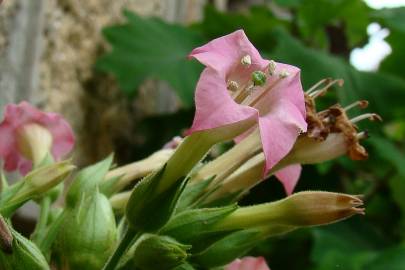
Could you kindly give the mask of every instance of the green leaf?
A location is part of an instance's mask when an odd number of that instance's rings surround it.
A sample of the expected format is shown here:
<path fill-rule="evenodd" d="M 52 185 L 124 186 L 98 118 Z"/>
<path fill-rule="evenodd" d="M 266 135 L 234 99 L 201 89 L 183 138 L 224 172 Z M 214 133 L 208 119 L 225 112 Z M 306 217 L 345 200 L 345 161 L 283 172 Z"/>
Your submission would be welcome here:
<path fill-rule="evenodd" d="M 380 69 L 381 70 L 395 74 L 405 79 L 405 75 L 403 71 L 403 59 L 405 59 L 405 50 L 403 50 L 403 42 L 405 38 L 405 7 L 401 7 L 402 8 L 383 9 L 372 12 L 371 15 L 374 19 L 384 27 L 386 27 L 389 29 L 390 33 L 386 40 L 390 45 L 392 50 L 391 54 L 386 57 L 381 64 Z"/>
<path fill-rule="evenodd" d="M 169 24 L 157 18 L 143 18 L 127 10 L 124 13 L 128 21 L 123 24 L 111 26 L 103 29 L 103 34 L 112 47 L 111 51 L 99 58 L 96 64 L 97 68 L 103 71 L 112 73 L 117 79 L 122 90 L 128 94 L 133 95 L 141 83 L 147 78 L 154 77 L 168 82 L 174 89 L 186 107 L 193 104 L 193 95 L 196 82 L 203 67 L 194 61 L 187 60 L 187 56 L 192 49 L 202 44 L 202 38 L 195 32 L 183 26 Z"/>
<path fill-rule="evenodd" d="M 261 235 L 260 230 L 252 229 L 250 230 L 245 230 L 234 232 L 217 241 L 210 246 L 202 252 L 193 256 L 193 260 L 206 269 L 213 267 L 226 265 L 235 259 L 244 255 L 258 243 L 262 236 Z"/>
<path fill-rule="evenodd" d="M 405 245 L 400 245 L 389 249 L 387 249 L 382 252 L 373 260 L 366 264 L 363 268 L 363 270 L 401 270 L 405 269 Z"/>
<path fill-rule="evenodd" d="M 317 264 L 317 270 L 324 270 L 333 269 L 337 266 L 342 269 L 349 270 L 365 270 L 364 265 L 372 261 L 385 246 L 386 242 L 373 228 L 365 223 L 364 220 L 352 220 L 348 222 L 343 222 L 321 228 L 317 228 L 313 229 L 314 241 L 311 257 L 313 261 Z"/>
<path fill-rule="evenodd" d="M 372 144 L 381 157 L 388 161 L 395 166 L 399 174 L 403 177 L 405 177 L 405 166 L 404 168 L 405 160 L 405 156 L 401 150 L 389 140 L 379 137 L 374 136 L 376 137 L 369 138 L 371 139 L 369 140 Z"/>
<path fill-rule="evenodd" d="M 297 18 L 299 28 L 304 39 L 310 44 L 316 47 L 327 48 L 335 44 L 329 44 L 329 38 L 327 29 L 334 29 L 334 34 L 338 36 L 344 35 L 338 42 L 340 49 L 344 49 L 349 50 L 345 46 L 352 47 L 367 38 L 366 28 L 369 23 L 368 10 L 369 9 L 363 1 L 355 0 L 337 0 L 333 1 L 327 0 L 303 0 L 297 11 L 298 13 Z M 346 38 L 348 42 L 346 45 Z"/>

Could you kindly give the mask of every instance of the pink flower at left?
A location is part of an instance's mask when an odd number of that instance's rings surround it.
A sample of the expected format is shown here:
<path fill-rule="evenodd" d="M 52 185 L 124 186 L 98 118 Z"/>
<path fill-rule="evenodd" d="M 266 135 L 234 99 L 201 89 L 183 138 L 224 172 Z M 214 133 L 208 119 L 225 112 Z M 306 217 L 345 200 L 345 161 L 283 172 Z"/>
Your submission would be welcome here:
<path fill-rule="evenodd" d="M 7 171 L 13 171 L 17 170 L 24 175 L 32 169 L 32 161 L 24 157 L 18 144 L 18 140 L 22 130 L 26 127 L 33 124 L 37 125 L 49 131 L 52 143 L 50 151 L 54 159 L 58 160 L 63 156 L 69 153 L 73 148 L 75 141 L 74 134 L 69 124 L 61 115 L 54 113 L 43 112 L 34 107 L 27 102 L 24 101 L 18 104 L 9 104 L 5 106 L 4 117 L 3 121 L 0 124 L 0 156 L 4 161 L 4 169 Z"/>
<path fill-rule="evenodd" d="M 264 258 L 262 257 L 243 257 L 245 258 L 235 260 L 225 267 L 225 270 L 270 270 Z"/>

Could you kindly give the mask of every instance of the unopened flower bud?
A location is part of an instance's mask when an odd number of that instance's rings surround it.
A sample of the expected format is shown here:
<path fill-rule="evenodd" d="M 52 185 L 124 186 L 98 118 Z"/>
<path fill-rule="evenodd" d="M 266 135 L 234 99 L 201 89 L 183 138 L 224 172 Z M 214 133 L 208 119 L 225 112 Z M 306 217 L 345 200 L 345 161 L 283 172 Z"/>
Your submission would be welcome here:
<path fill-rule="evenodd" d="M 39 164 L 46 156 L 50 152 L 52 145 L 53 140 L 51 132 L 46 128 L 38 124 L 33 123 L 31 124 L 25 125 L 20 128 L 17 133 L 17 141 L 18 147 L 22 155 L 27 159 L 32 161 L 34 165 Z"/>
<path fill-rule="evenodd" d="M 0 208 L 0 213 L 7 217 L 11 214 L 24 203 L 30 199 L 37 197 L 43 196 L 46 192 L 60 183 L 70 174 L 75 167 L 68 161 L 63 161 L 42 167 L 31 172 L 18 182 L 11 186 L 2 194 L 5 201 L 3 203 Z"/>
<path fill-rule="evenodd" d="M 151 269 L 156 269 L 157 264 L 159 266 L 158 268 L 162 270 L 166 270 L 172 269 L 182 264 L 186 259 L 188 255 L 187 252 L 192 246 L 182 244 L 170 237 L 150 234 L 145 234 L 143 238 L 139 240 L 139 242 L 134 253 L 134 263 L 137 268 L 146 270 Z"/>
<path fill-rule="evenodd" d="M 265 73 L 261 71 L 254 71 L 252 74 L 252 80 L 255 86 L 261 86 L 265 84 L 267 79 Z"/>
<path fill-rule="evenodd" d="M 345 194 L 319 191 L 310 191 L 306 192 L 299 192 L 279 201 L 263 204 L 247 207 L 241 207 L 226 217 L 215 226 L 218 229 L 224 229 L 228 230 L 242 228 L 258 227 L 275 224 L 300 227 L 320 225 L 332 223 L 349 217 L 356 214 L 364 214 L 364 208 L 359 208 L 363 203 L 359 197 Z"/>
<path fill-rule="evenodd" d="M 62 263 L 70 269 L 80 269 L 97 270 L 101 269 L 114 250 L 117 240 L 117 231 L 114 214 L 108 200 L 103 194 L 97 192 L 76 205 L 75 208 L 67 210 L 68 212 L 65 217 L 62 225 L 60 229 L 55 243 L 57 252 L 59 253 L 62 259 Z"/>

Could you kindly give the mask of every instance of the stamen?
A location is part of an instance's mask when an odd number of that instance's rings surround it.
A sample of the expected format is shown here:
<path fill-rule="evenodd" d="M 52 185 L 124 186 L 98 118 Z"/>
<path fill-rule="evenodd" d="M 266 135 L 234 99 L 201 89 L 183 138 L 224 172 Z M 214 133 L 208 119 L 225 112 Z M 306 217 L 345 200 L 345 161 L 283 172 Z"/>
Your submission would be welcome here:
<path fill-rule="evenodd" d="M 227 89 L 233 92 L 237 91 L 239 87 L 238 83 L 236 81 L 228 80 L 227 85 Z"/>
<path fill-rule="evenodd" d="M 373 113 L 365 113 L 367 114 L 360 115 L 349 120 L 353 123 L 354 123 L 367 119 L 371 121 L 382 121 L 382 117 L 377 114 Z"/>
<path fill-rule="evenodd" d="M 305 94 L 309 94 L 315 90 L 321 85 L 325 83 L 329 83 L 332 79 L 330 78 L 326 78 L 324 79 L 323 79 L 318 82 L 305 92 L 307 93 Z"/>
<path fill-rule="evenodd" d="M 367 100 L 359 100 L 361 101 L 357 101 L 345 107 L 344 106 L 344 111 L 347 111 L 358 106 L 359 108 L 363 109 L 367 108 L 369 103 L 368 102 Z"/>
<path fill-rule="evenodd" d="M 326 86 L 309 94 L 310 97 L 315 98 L 324 94 L 328 91 L 330 87 L 336 84 L 340 87 L 343 86 L 344 81 L 341 79 L 335 79 L 337 80 L 333 80 L 327 83 Z"/>
<path fill-rule="evenodd" d="M 270 76 L 274 75 L 274 74 L 276 70 L 276 62 L 272 60 L 270 60 L 268 67 L 268 72 Z"/>
<path fill-rule="evenodd" d="M 253 72 L 252 73 L 252 80 L 254 84 L 254 86 L 260 86 L 264 85 L 267 79 L 267 78 L 264 72 L 260 71 L 255 71 Z"/>
<path fill-rule="evenodd" d="M 241 64 L 245 66 L 250 66 L 251 64 L 251 59 L 250 55 L 246 54 L 248 55 L 246 55 L 241 58 Z"/>
<path fill-rule="evenodd" d="M 233 96 L 234 101 L 237 103 L 241 104 L 246 98 L 247 97 L 251 94 L 254 88 L 254 86 L 252 82 L 250 82 L 247 86 L 243 88 L 239 88 L 239 90 Z"/>
<path fill-rule="evenodd" d="M 369 138 L 369 134 L 367 130 L 360 132 L 356 134 L 356 137 L 358 140 L 365 139 Z"/>
<path fill-rule="evenodd" d="M 251 107 L 257 104 L 258 101 L 269 91 L 283 78 L 278 78 L 269 86 L 261 93 L 250 102 L 249 106 L 251 106 Z"/>
<path fill-rule="evenodd" d="M 289 76 L 291 74 L 286 70 L 284 69 L 280 72 L 279 77 L 281 78 L 285 78 Z"/>

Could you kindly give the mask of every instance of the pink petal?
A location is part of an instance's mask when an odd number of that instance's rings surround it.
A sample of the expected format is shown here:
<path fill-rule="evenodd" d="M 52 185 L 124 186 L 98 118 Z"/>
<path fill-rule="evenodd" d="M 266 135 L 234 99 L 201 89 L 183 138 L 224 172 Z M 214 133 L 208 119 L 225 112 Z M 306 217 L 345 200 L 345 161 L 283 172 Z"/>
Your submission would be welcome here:
<path fill-rule="evenodd" d="M 288 195 L 291 195 L 299 179 L 301 172 L 302 168 L 300 164 L 294 164 L 286 167 L 276 172 L 275 175 L 283 185 L 285 190 Z"/>
<path fill-rule="evenodd" d="M 267 65 L 268 61 L 263 59 L 262 58 L 256 48 L 251 44 L 243 30 L 238 30 L 225 36 L 215 39 L 204 45 L 193 50 L 189 56 L 195 58 L 204 65 L 218 71 L 221 75 L 225 76 L 233 69 L 235 65 L 239 64 L 242 57 L 246 55 L 250 55 L 253 65 L 264 68 Z"/>
<path fill-rule="evenodd" d="M 306 122 L 301 113 L 296 106 L 287 100 L 283 99 L 273 103 L 271 109 L 266 115 L 259 118 L 259 127 L 263 150 L 266 160 L 264 171 L 264 175 L 287 154 L 292 148 L 299 134 L 300 130 L 306 129 Z"/>
<path fill-rule="evenodd" d="M 262 257 L 256 257 L 258 258 L 252 257 L 245 257 L 241 259 L 237 259 L 227 266 L 226 266 L 225 270 L 270 270 L 270 269 L 267 265 L 265 259 Z"/>
<path fill-rule="evenodd" d="M 237 125 L 244 121 L 255 121 L 258 117 L 258 111 L 254 108 L 237 104 L 234 101 L 229 94 L 223 77 L 219 73 L 212 69 L 206 68 L 202 73 L 196 88 L 195 100 L 196 106 L 196 111 L 194 120 L 191 128 L 188 133 L 227 126 L 228 131 L 231 132 L 232 128 L 238 128 Z"/>
<path fill-rule="evenodd" d="M 258 108 L 261 113 L 267 113 L 272 106 L 273 103 L 277 103 L 280 100 L 287 100 L 295 106 L 296 106 L 299 111 L 305 120 L 306 114 L 304 93 L 300 79 L 300 69 L 296 67 L 287 64 L 277 63 L 276 73 L 280 73 L 283 69 L 289 73 L 288 77 L 281 79 L 278 78 L 278 76 L 271 76 L 267 81 L 265 88 L 272 86 L 272 87 L 268 92 L 268 94 L 262 97 L 255 107 Z"/>

